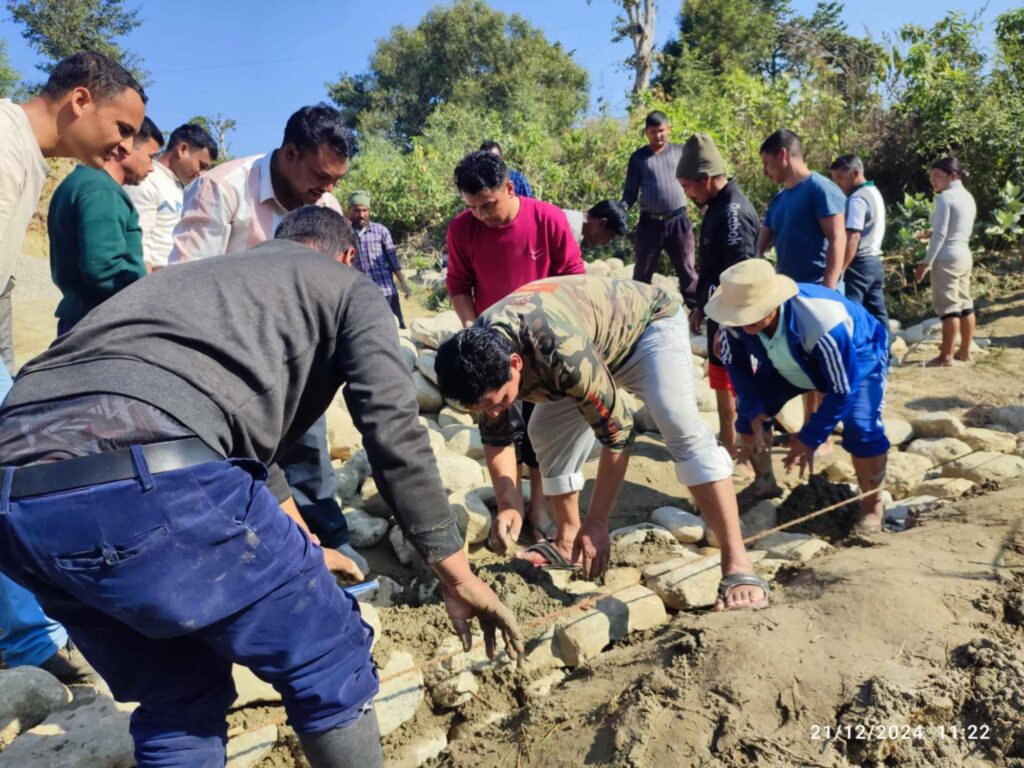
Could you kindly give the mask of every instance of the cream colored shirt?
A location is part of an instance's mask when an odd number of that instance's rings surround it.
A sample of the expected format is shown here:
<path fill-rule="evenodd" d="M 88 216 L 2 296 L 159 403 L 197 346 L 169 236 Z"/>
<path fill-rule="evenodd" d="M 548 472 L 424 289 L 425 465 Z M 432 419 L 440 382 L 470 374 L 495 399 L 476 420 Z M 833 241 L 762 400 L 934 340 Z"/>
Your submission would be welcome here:
<path fill-rule="evenodd" d="M 273 238 L 276 229 L 281 220 L 289 211 L 277 200 L 272 186 L 270 164 L 272 153 L 227 161 L 203 174 L 185 190 L 182 218 L 173 232 L 173 247 L 168 262 L 172 264 L 224 254 L 244 251 Z M 316 203 L 341 213 L 341 207 L 332 194 L 324 194 Z"/>
<path fill-rule="evenodd" d="M 8 99 L 0 99 L 0 291 L 7 285 L 18 257 L 22 251 L 25 233 L 38 204 L 49 168 L 41 151 L 24 110 Z"/>
<path fill-rule="evenodd" d="M 125 185 L 124 189 L 135 205 L 143 233 L 143 249 L 145 262 L 157 267 L 166 266 L 173 246 L 173 233 L 182 215 L 184 190 L 174 173 L 161 162 L 154 162 L 152 172 L 138 185 Z"/>

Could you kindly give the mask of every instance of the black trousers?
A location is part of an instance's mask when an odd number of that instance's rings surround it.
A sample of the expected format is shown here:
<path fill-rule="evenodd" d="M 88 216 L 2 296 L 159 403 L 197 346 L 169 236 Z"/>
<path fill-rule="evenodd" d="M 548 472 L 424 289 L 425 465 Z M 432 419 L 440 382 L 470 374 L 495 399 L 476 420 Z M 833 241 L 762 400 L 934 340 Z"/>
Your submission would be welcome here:
<path fill-rule="evenodd" d="M 696 290 L 698 277 L 695 263 L 693 227 L 684 209 L 678 214 L 663 221 L 641 214 L 636 230 L 635 260 L 633 280 L 650 284 L 663 250 L 668 254 L 669 259 L 679 278 L 680 291 L 688 308 L 696 307 Z"/>

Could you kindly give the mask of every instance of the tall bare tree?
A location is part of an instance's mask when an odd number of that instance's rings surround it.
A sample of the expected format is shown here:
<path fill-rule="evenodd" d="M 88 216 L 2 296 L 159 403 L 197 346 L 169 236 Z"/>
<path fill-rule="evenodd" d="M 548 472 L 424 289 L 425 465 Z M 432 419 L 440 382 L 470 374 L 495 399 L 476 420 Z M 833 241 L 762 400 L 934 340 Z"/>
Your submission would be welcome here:
<path fill-rule="evenodd" d="M 633 68 L 635 74 L 632 93 L 637 94 L 648 89 L 655 61 L 655 51 L 654 47 L 656 16 L 656 0 L 618 0 L 625 14 L 617 16 L 613 30 L 615 34 L 612 41 L 617 42 L 628 38 L 633 43 L 634 53 L 625 62 Z"/>

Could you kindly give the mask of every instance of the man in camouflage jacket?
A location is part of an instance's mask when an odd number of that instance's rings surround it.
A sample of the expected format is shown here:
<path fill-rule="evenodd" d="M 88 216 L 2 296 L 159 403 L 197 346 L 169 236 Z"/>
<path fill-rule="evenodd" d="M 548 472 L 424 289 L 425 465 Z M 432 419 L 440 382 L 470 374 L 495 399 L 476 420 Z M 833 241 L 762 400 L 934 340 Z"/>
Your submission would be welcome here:
<path fill-rule="evenodd" d="M 626 472 L 629 450 L 635 436 L 634 416 L 622 393 L 628 390 L 648 407 L 674 460 L 678 479 L 689 488 L 697 507 L 721 542 L 723 580 L 717 609 L 761 607 L 767 603 L 767 585 L 755 575 L 742 541 L 729 455 L 700 418 L 693 393 L 693 374 L 687 322 L 678 298 L 651 286 L 628 280 L 581 276 L 544 279 L 525 285 L 484 312 L 471 327 L 460 332 L 438 349 L 436 368 L 442 395 L 481 413 L 481 433 L 498 500 L 498 528 L 511 530 L 506 545 L 511 549 L 521 525 L 522 501 L 515 490 L 515 460 L 507 412 L 517 399 L 538 404 L 529 430 L 540 464 L 544 492 L 551 502 L 559 535 L 554 542 L 542 542 L 516 554 L 536 565 L 581 565 L 590 577 L 606 569 L 610 556 L 609 517 Z M 603 445 L 592 499 L 585 520 L 580 521 L 579 494 L 584 484 L 582 469 L 596 439 Z"/>

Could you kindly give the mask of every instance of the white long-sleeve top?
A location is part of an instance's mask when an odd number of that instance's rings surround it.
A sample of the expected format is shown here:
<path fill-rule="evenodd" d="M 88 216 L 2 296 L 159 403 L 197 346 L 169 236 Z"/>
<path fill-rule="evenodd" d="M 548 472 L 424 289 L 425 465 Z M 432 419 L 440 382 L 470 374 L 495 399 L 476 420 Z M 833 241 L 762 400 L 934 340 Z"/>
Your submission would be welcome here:
<path fill-rule="evenodd" d="M 976 215 L 976 205 L 973 197 L 959 180 L 953 180 L 945 190 L 936 196 L 935 208 L 931 217 L 932 232 L 926 254 L 922 262 L 929 267 L 937 260 L 952 261 L 970 257 L 969 243 Z"/>

